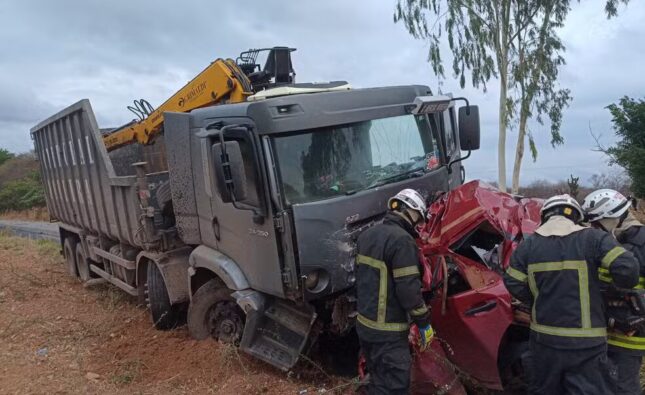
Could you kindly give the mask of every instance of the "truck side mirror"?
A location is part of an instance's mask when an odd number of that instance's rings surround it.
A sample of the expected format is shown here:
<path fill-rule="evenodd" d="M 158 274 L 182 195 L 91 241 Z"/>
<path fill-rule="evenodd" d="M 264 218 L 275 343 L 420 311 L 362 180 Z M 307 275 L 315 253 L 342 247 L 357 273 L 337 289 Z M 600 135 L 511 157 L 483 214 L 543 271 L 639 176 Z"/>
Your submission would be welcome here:
<path fill-rule="evenodd" d="M 239 202 L 246 200 L 247 196 L 247 187 L 245 169 L 238 141 L 227 141 L 223 143 L 216 143 L 212 145 L 211 150 L 213 161 L 213 171 L 219 195 L 224 203 Z"/>
<path fill-rule="evenodd" d="M 462 151 L 478 150 L 480 147 L 480 123 L 478 106 L 474 105 L 459 108 L 458 113 L 459 131 L 460 147 Z"/>

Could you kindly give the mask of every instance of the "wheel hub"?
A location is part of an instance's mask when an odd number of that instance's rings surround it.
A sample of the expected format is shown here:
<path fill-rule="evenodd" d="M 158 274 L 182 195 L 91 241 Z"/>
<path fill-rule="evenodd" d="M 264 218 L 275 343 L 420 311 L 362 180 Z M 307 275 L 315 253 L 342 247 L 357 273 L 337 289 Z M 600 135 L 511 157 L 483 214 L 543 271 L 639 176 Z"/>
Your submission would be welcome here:
<path fill-rule="evenodd" d="M 213 306 L 210 310 L 208 323 L 211 336 L 217 340 L 227 343 L 234 344 L 238 344 L 241 338 L 243 332 L 244 320 L 243 313 L 236 303 L 231 301 L 222 301 Z"/>

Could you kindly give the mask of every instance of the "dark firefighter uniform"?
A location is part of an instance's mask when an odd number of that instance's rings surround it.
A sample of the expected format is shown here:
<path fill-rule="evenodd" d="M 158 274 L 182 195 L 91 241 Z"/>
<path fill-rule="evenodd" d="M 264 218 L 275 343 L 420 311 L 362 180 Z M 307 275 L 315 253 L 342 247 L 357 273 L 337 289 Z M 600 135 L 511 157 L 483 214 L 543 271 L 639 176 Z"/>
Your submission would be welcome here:
<path fill-rule="evenodd" d="M 409 393 L 411 357 L 408 344 L 409 322 L 410 317 L 420 328 L 429 324 L 428 310 L 421 294 L 421 283 L 418 251 L 415 241 L 416 232 L 411 224 L 394 212 L 389 212 L 382 223 L 374 226 L 361 234 L 357 242 L 357 304 L 358 310 L 357 331 L 370 375 L 368 390 L 369 394 L 390 394 Z"/>
<path fill-rule="evenodd" d="M 613 392 L 613 382 L 616 373 L 607 359 L 607 324 L 598 272 L 600 268 L 606 269 L 617 286 L 631 288 L 638 283 L 638 267 L 633 255 L 618 244 L 612 236 L 600 230 L 580 227 L 565 217 L 557 215 L 552 217 L 536 230 L 535 234 L 525 239 L 512 254 L 510 265 L 504 276 L 504 281 L 511 294 L 519 300 L 532 306 L 530 341 L 531 356 L 528 362 L 529 394 L 609 394 Z"/>
<path fill-rule="evenodd" d="M 639 374 L 642 362 L 642 358 L 645 353 L 645 333 L 638 332 L 631 336 L 627 336 L 621 333 L 610 331 L 608 334 L 608 352 L 609 358 L 618 366 L 618 371 L 617 394 L 623 395 L 642 394 L 642 389 L 640 385 Z M 634 288 L 645 289 L 645 227 L 639 225 L 631 226 L 618 234 L 618 240 L 626 249 L 633 253 L 640 265 L 640 277 L 639 284 Z M 601 269 L 600 276 L 601 280 L 611 282 L 612 278 L 607 271 Z"/>

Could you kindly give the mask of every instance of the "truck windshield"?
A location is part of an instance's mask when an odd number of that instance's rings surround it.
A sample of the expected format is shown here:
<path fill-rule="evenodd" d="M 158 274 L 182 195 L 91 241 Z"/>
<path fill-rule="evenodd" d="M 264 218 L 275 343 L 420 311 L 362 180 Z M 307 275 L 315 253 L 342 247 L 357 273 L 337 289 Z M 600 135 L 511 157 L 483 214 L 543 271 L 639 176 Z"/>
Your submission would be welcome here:
<path fill-rule="evenodd" d="M 274 141 L 274 151 L 277 160 L 286 202 L 292 204 L 314 201 L 351 193 L 406 178 L 434 169 L 440 165 L 438 146 L 428 123 L 428 118 L 423 115 L 404 115 L 355 123 L 308 130 L 304 132 L 276 137 Z"/>

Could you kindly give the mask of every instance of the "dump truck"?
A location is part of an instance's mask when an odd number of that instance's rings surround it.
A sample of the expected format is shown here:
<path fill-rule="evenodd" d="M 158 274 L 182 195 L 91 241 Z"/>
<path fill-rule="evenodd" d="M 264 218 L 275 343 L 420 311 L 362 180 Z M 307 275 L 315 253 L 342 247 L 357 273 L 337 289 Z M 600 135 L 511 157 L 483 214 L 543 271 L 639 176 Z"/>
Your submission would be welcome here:
<path fill-rule="evenodd" d="M 479 115 L 477 106 L 467 104 L 457 109 L 456 102 L 466 99 L 433 94 L 427 86 L 417 85 L 338 90 L 336 85 L 307 84 L 298 86 L 265 87 L 242 102 L 212 105 L 187 112 L 164 112 L 162 130 L 151 146 L 132 144 L 107 152 L 104 136 L 114 129 L 100 129 L 89 101 L 81 100 L 30 129 L 42 174 L 48 209 L 60 227 L 60 241 L 70 274 L 86 282 L 107 281 L 148 305 L 155 327 L 168 330 L 186 322 L 191 335 L 198 339 L 213 338 L 239 345 L 242 350 L 281 369 L 289 370 L 316 339 L 322 335 L 344 336 L 353 331 L 355 316 L 355 241 L 359 233 L 384 218 L 387 199 L 403 188 L 414 188 L 429 196 L 461 186 L 465 176 L 461 153 L 479 149 Z"/>

